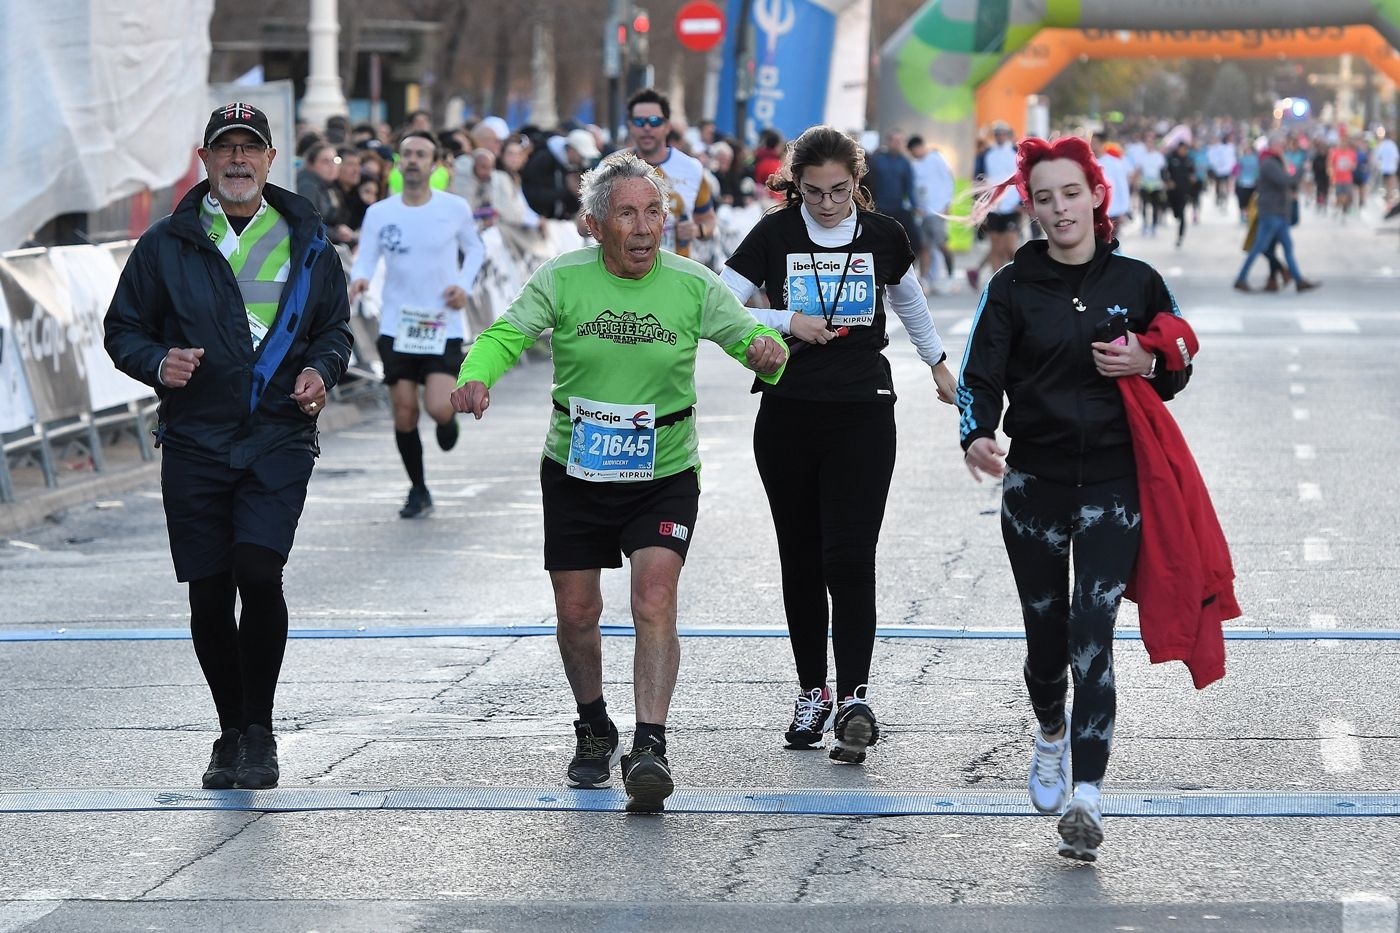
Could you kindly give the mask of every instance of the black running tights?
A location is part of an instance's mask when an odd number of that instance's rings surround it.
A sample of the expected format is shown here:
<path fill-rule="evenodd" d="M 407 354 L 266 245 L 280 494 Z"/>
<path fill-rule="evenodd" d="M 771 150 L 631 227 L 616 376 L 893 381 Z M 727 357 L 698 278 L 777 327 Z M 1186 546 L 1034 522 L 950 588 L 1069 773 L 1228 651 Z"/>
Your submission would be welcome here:
<path fill-rule="evenodd" d="M 254 722 L 271 729 L 273 702 L 288 633 L 288 614 L 282 588 L 283 556 L 272 550 L 249 543 L 234 545 L 232 570 L 190 582 L 191 627 L 195 652 L 212 693 L 222 729 L 245 729 Z M 235 595 L 241 597 L 242 610 L 239 622 L 235 623 Z"/>
<path fill-rule="evenodd" d="M 868 681 L 876 631 L 875 572 L 876 549 L 895 460 L 896 438 L 893 404 L 882 402 L 827 403 L 784 399 L 765 394 L 755 425 L 754 446 L 757 465 L 770 503 L 779 550 L 784 606 L 801 690 L 823 687 L 827 678 L 827 632 L 830 625 L 839 697 L 845 698 Z"/>
<path fill-rule="evenodd" d="M 1070 730 L 1074 782 L 1100 783 L 1106 771 L 1116 716 L 1116 696 L 1112 652 L 1116 614 L 1137 556 L 1142 524 L 1135 476 L 1079 487 L 1055 483 L 1009 468 L 1003 482 L 1002 521 L 1003 536 L 1022 607 L 1028 648 L 1023 673 L 1035 715 L 1044 731 L 1054 733 L 1063 725 L 1069 672 L 1075 684 Z M 1069 583 L 1071 558 L 1073 562 L 1073 589 Z"/>

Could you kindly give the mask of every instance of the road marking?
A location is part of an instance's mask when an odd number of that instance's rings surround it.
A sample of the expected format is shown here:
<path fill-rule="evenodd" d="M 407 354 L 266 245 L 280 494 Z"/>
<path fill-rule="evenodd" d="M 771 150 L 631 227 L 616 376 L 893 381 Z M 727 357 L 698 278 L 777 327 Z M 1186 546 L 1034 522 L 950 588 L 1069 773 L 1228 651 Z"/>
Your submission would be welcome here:
<path fill-rule="evenodd" d="M 1322 498 L 1321 489 L 1319 484 L 1310 482 L 1298 482 L 1298 493 L 1300 501 L 1320 501 Z"/>
<path fill-rule="evenodd" d="M 1310 413 L 1309 409 L 1303 408 L 1294 408 L 1292 411 L 1292 416 L 1295 421 L 1303 421 L 1310 420 Z"/>
<path fill-rule="evenodd" d="M 1299 328 L 1306 334 L 1351 334 L 1360 333 L 1360 327 L 1354 319 L 1345 316 L 1323 315 L 1301 315 L 1298 319 Z"/>
<path fill-rule="evenodd" d="M 973 320 L 970 316 L 959 320 L 953 324 L 948 335 L 967 335 L 971 332 Z"/>
<path fill-rule="evenodd" d="M 1309 461 L 1316 459 L 1316 449 L 1314 445 L 1308 444 L 1298 444 L 1294 446 L 1295 458 L 1300 461 Z"/>
<path fill-rule="evenodd" d="M 1305 538 L 1304 545 L 1304 560 L 1312 562 L 1322 562 L 1333 560 L 1330 551 L 1330 543 L 1326 538 Z"/>
<path fill-rule="evenodd" d="M 1302 371 L 1301 363 L 1291 363 L 1286 366 L 1286 372 L 1290 374 L 1296 374 Z"/>
<path fill-rule="evenodd" d="M 1243 319 L 1239 316 L 1219 315 L 1221 316 L 1212 315 L 1207 317 L 1191 317 L 1191 326 L 1197 333 L 1210 334 L 1236 334 L 1243 333 L 1244 329 Z"/>
<path fill-rule="evenodd" d="M 1400 926 L 1400 910 L 1395 899 L 1384 895 L 1366 892 L 1357 892 L 1342 897 L 1343 913 L 1343 933 L 1395 933 Z"/>
<path fill-rule="evenodd" d="M 0 933 L 11 933 L 37 921 L 48 915 L 62 905 L 62 901 L 47 900 L 43 901 L 20 901 L 0 902 Z"/>
<path fill-rule="evenodd" d="M 1344 773 L 1361 769 L 1361 754 L 1360 741 L 1354 736 L 1355 726 L 1350 721 L 1330 719 L 1319 722 L 1320 752 L 1324 769 L 1330 773 Z"/>
<path fill-rule="evenodd" d="M 38 788 L 0 791 L 0 813 L 94 813 L 228 811 L 238 812 L 413 811 L 463 810 L 551 812 L 621 812 L 627 797 L 621 788 L 578 790 L 558 785 L 434 786 L 281 787 L 264 791 L 231 790 L 213 791 L 187 786 L 163 788 Z M 904 787 L 864 789 L 821 787 L 682 787 L 666 801 L 666 811 L 675 813 L 821 815 L 1035 816 L 1024 788 L 969 790 L 964 788 Z M 1115 816 L 1186 818 L 1400 817 L 1400 794 L 1383 792 L 1302 792 L 1293 790 L 1183 791 L 1171 787 L 1103 793 L 1102 812 Z"/>
<path fill-rule="evenodd" d="M 1290 395 L 1296 397 L 1305 395 L 1307 390 L 1306 385 L 1299 383 L 1294 383 L 1290 385 L 1289 390 Z"/>
<path fill-rule="evenodd" d="M 1309 627 L 1330 633 L 1336 631 L 1338 624 L 1337 616 L 1330 614 L 1314 613 L 1309 616 Z M 1340 643 L 1333 639 L 1324 637 L 1317 640 L 1314 644 L 1315 648 L 1324 650 L 1336 647 Z"/>

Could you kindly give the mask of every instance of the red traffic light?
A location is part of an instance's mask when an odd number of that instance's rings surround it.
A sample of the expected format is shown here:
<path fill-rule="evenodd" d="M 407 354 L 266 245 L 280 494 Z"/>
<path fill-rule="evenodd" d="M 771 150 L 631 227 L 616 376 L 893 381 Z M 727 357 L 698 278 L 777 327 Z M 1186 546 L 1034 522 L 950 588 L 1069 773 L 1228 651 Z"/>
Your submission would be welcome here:
<path fill-rule="evenodd" d="M 644 34 L 649 32 L 650 23 L 648 14 L 644 12 L 639 12 L 634 18 L 632 22 L 632 28 L 635 33 Z"/>
<path fill-rule="evenodd" d="M 622 46 L 627 43 L 628 33 L 627 26 L 620 24 L 617 27 L 617 35 L 616 40 L 618 45 Z"/>

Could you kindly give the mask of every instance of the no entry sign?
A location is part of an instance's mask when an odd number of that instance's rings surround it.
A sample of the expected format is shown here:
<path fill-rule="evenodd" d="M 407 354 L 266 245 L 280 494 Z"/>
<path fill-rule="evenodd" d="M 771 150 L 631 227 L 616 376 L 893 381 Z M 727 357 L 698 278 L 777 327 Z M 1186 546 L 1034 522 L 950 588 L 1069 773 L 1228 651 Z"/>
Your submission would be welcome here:
<path fill-rule="evenodd" d="M 678 12 L 675 21 L 675 32 L 682 45 L 689 50 L 700 52 L 708 51 L 720 44 L 724 37 L 725 21 L 723 11 L 715 4 L 706 0 L 699 0 L 685 4 Z"/>

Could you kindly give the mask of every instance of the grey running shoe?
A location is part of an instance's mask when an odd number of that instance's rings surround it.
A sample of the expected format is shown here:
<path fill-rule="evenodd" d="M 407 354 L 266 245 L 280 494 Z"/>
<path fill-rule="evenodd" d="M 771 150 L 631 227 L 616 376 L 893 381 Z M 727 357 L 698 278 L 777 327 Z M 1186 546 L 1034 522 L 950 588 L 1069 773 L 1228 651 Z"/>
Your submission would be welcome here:
<path fill-rule="evenodd" d="M 202 778 L 202 788 L 207 789 L 229 789 L 235 787 L 240 737 L 240 732 L 236 729 L 226 729 L 214 743 L 208 767 Z"/>
<path fill-rule="evenodd" d="M 236 773 L 236 782 L 238 787 L 249 790 L 268 789 L 276 786 L 280 776 L 275 735 L 268 729 L 258 724 L 251 724 L 242 736 L 239 745 L 239 755 Z"/>
<path fill-rule="evenodd" d="M 1066 805 L 1071 794 L 1070 771 L 1070 740 L 1067 724 L 1064 733 L 1058 741 L 1049 742 L 1038 725 L 1035 730 L 1034 747 L 1028 783 L 1031 802 L 1037 811 L 1047 814 L 1060 813 Z"/>
<path fill-rule="evenodd" d="M 1058 854 L 1071 859 L 1090 862 L 1096 861 L 1098 848 L 1103 842 L 1102 820 L 1097 789 L 1091 785 L 1080 785 L 1076 789 L 1064 814 L 1058 822 L 1058 830 L 1061 840 L 1058 846 Z"/>
<path fill-rule="evenodd" d="M 867 748 L 877 743 L 880 735 L 878 724 L 866 700 L 867 685 L 858 686 L 852 696 L 842 700 L 835 719 L 834 730 L 835 741 L 829 754 L 831 760 L 846 763 L 858 764 L 864 762 Z"/>
<path fill-rule="evenodd" d="M 402 508 L 399 513 L 401 518 L 410 519 L 419 517 L 430 513 L 433 508 L 432 498 L 426 487 L 412 487 Z"/>
<path fill-rule="evenodd" d="M 664 810 L 664 801 L 674 792 L 674 784 L 666 757 L 651 746 L 635 748 L 621 760 L 624 787 L 628 796 L 625 809 L 630 813 L 656 813 Z"/>
<path fill-rule="evenodd" d="M 587 789 L 611 787 L 611 767 L 619 762 L 621 758 L 619 735 L 615 725 L 609 721 L 606 735 L 595 736 L 590 726 L 582 720 L 574 721 L 576 737 L 576 752 L 568 767 L 567 782 L 570 787 Z"/>
<path fill-rule="evenodd" d="M 800 694 L 796 700 L 793 720 L 785 735 L 786 747 L 790 749 L 808 749 L 822 742 L 824 732 L 833 726 L 835 715 L 835 704 L 830 687 L 823 686 Z"/>

